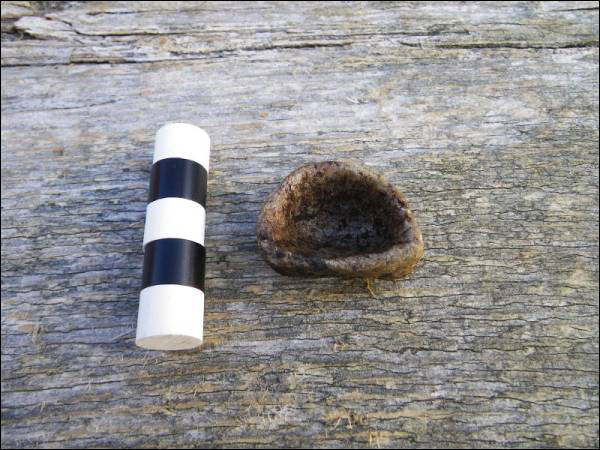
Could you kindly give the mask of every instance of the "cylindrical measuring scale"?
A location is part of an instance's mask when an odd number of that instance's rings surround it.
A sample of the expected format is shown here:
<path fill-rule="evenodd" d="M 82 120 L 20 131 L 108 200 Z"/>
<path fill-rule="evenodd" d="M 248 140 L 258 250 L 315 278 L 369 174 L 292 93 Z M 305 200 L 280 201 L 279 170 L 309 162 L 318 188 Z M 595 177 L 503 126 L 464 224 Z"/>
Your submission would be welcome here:
<path fill-rule="evenodd" d="M 171 123 L 160 128 L 156 135 L 154 155 L 150 178 L 150 188 L 143 242 L 144 252 L 143 280 L 140 297 L 137 328 L 136 345 L 152 350 L 182 350 L 200 346 L 203 337 L 205 249 L 204 245 L 205 211 L 210 149 L 210 138 L 205 131 L 192 125 L 181 123 Z"/>

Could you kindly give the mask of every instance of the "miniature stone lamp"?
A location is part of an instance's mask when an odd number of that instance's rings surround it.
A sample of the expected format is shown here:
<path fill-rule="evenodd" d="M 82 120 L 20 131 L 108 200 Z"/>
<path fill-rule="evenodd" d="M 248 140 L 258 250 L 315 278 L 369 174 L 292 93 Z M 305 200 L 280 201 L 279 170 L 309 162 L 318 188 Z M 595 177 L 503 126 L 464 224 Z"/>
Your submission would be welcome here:
<path fill-rule="evenodd" d="M 410 274 L 423 254 L 423 240 L 415 218 L 401 192 L 376 173 L 356 163 L 335 161 L 326 161 L 302 166 L 289 174 L 265 202 L 257 222 L 257 242 L 263 256 L 272 268 L 283 275 L 309 277 L 337 277 L 372 279 L 376 278 L 397 279 Z"/>

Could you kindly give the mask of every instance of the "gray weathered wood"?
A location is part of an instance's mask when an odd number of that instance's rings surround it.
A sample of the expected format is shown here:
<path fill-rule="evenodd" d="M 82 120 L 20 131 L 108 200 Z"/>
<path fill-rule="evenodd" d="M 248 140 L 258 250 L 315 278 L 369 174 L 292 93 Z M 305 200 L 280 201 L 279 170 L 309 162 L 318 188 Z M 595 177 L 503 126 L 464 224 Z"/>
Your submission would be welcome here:
<path fill-rule="evenodd" d="M 2 2 L 2 447 L 176 446 L 425 447 L 595 447 L 598 443 L 598 15 L 597 2 L 364 3 Z M 385 173 L 409 198 L 425 238 L 425 255 L 415 274 L 404 281 L 375 283 L 379 298 L 371 298 L 361 281 L 287 279 L 276 274 L 259 258 L 253 233 L 260 204 L 288 172 L 304 163 L 330 158 L 353 158 Z M 207 264 L 206 344 L 198 351 L 178 353 L 144 352 L 133 344 L 141 271 L 143 222 L 154 131 L 167 121 L 187 121 L 206 128 L 213 140 L 207 223 Z"/>

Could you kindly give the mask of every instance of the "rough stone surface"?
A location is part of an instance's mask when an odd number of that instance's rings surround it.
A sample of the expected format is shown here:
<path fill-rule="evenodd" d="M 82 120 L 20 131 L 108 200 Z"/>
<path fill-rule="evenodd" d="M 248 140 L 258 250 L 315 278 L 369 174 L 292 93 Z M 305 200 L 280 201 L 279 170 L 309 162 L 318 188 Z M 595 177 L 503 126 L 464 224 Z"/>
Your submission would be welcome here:
<path fill-rule="evenodd" d="M 333 276 L 372 279 L 376 278 L 397 279 L 408 275 L 423 255 L 423 239 L 414 216 L 408 207 L 408 203 L 400 191 L 371 170 L 357 163 L 342 161 L 324 161 L 303 166 L 293 171 L 269 197 L 262 209 L 257 222 L 257 239 L 259 247 L 268 263 L 279 273 L 292 276 L 319 277 Z"/>
<path fill-rule="evenodd" d="M 2 447 L 262 447 L 598 447 L 598 2 L 369 2 L 362 3 L 2 2 L 1 221 Z M 424 236 L 425 254 L 415 273 L 403 281 L 377 281 L 373 300 L 361 280 L 290 278 L 274 273 L 257 251 L 255 225 L 263 201 L 292 169 L 308 163 L 348 157 L 379 171 L 406 195 Z M 206 128 L 213 140 L 207 216 L 206 344 L 197 352 L 163 353 L 136 349 L 133 341 L 141 274 L 143 225 L 154 132 L 167 121 L 187 121 Z"/>

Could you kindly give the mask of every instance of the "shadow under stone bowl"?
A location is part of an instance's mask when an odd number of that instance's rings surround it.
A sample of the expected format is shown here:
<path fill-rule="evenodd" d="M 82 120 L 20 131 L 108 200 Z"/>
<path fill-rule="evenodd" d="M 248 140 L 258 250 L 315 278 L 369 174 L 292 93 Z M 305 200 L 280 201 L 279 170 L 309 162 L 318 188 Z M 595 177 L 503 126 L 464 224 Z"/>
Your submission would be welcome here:
<path fill-rule="evenodd" d="M 277 190 L 273 192 L 265 202 L 257 222 L 257 241 L 263 256 L 273 269 L 284 275 L 311 277 L 377 278 L 396 279 L 408 275 L 423 255 L 423 240 L 414 216 L 401 192 L 376 173 L 365 167 L 351 162 L 326 161 L 302 166 L 288 175 Z"/>

